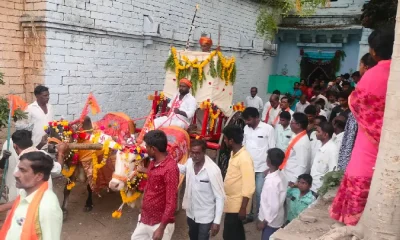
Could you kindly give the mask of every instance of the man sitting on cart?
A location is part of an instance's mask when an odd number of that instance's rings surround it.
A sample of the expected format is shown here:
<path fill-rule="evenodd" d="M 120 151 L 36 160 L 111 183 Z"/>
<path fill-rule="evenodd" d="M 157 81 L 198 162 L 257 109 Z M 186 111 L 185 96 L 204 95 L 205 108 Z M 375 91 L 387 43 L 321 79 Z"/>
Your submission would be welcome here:
<path fill-rule="evenodd" d="M 168 114 L 164 116 L 154 119 L 154 125 L 156 129 L 160 127 L 175 126 L 180 127 L 184 129 L 188 129 L 188 128 L 197 108 L 197 104 L 196 99 L 192 96 L 190 92 L 190 88 L 192 87 L 192 83 L 188 79 L 184 78 L 179 81 L 179 93 L 169 102 L 167 110 Z"/>

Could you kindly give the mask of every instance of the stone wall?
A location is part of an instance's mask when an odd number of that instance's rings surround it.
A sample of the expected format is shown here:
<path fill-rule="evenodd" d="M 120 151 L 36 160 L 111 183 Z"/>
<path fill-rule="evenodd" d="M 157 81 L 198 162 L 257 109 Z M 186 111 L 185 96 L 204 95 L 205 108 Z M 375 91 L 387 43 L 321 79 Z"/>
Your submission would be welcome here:
<path fill-rule="evenodd" d="M 46 41 L 45 31 L 38 30 L 33 27 L 26 27 L 21 24 L 20 20 L 23 15 L 27 19 L 33 20 L 36 17 L 44 16 L 45 5 L 38 0 L 4 0 L 0 2 L 0 70 L 4 75 L 4 79 L 7 85 L 0 87 L 0 95 L 6 95 L 12 93 L 25 98 L 29 103 L 33 98 L 32 94 L 34 86 L 43 83 L 43 63 Z M 35 9 L 29 8 L 30 4 L 35 4 Z"/>
<path fill-rule="evenodd" d="M 112 0 L 46 0 L 46 14 L 35 19 L 35 28 L 46 30 L 45 74 L 45 84 L 51 88 L 51 103 L 57 104 L 56 115 L 71 119 L 78 117 L 89 92 L 93 92 L 103 109 L 103 113 L 111 111 L 123 111 L 133 117 L 147 116 L 150 105 L 146 95 L 163 88 L 165 74 L 163 66 L 168 56 L 170 43 L 182 49 L 185 44 L 197 1 L 184 1 Z M 265 100 L 268 75 L 271 71 L 273 59 L 263 55 L 263 40 L 256 37 L 255 26 L 258 6 L 255 2 L 234 0 L 212 1 L 208 0 L 201 4 L 195 22 L 197 28 L 191 38 L 192 49 L 198 49 L 197 40 L 202 30 L 211 33 L 214 43 L 217 44 L 218 28 L 219 23 L 222 29 L 221 42 L 222 50 L 227 55 L 236 55 L 238 71 L 234 95 L 235 102 L 244 100 L 251 86 L 257 86 L 261 95 Z M 150 16 L 154 22 L 160 23 L 160 34 L 146 34 L 143 28 L 145 16 Z M 240 34 L 254 40 L 254 48 L 239 47 Z M 153 44 L 145 46 L 144 39 L 153 41 Z M 28 19 L 24 19 L 28 26 Z"/>
<path fill-rule="evenodd" d="M 43 63 L 46 41 L 46 36 L 45 32 L 34 27 L 25 27 L 20 21 L 22 16 L 31 21 L 36 17 L 44 16 L 45 5 L 36 0 L 0 0 L 0 70 L 4 75 L 4 79 L 5 85 L 0 85 L 0 96 L 5 96 L 9 94 L 19 95 L 28 102 L 33 101 L 33 92 L 34 86 L 43 83 Z M 0 130 L 0 140 L 4 138 L 6 130 Z M 37 10 L 26 8 L 31 5 L 35 4 Z"/>
<path fill-rule="evenodd" d="M 0 95 L 3 96 L 12 91 L 16 94 L 24 94 L 24 82 L 23 71 L 24 67 L 23 62 L 24 56 L 23 33 L 20 27 L 19 18 L 21 16 L 23 8 L 22 0 L 16 0 L 12 1 L 0 1 L 0 70 L 4 75 L 5 86 L 0 86 Z"/>

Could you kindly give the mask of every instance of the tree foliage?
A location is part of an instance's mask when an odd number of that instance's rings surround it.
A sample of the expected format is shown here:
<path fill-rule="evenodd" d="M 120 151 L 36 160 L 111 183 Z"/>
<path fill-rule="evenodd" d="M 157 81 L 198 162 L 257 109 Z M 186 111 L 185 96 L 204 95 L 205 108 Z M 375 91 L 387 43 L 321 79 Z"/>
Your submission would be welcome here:
<path fill-rule="evenodd" d="M 330 190 L 335 188 L 339 186 L 342 179 L 344 175 L 344 171 L 342 170 L 335 170 L 325 174 L 322 178 L 323 182 L 322 186 L 319 188 L 318 193 L 319 195 L 323 196 Z"/>
<path fill-rule="evenodd" d="M 254 0 L 261 4 L 260 12 L 257 19 L 256 26 L 258 34 L 266 39 L 272 40 L 275 36 L 278 31 L 278 26 L 282 19 L 283 18 L 289 15 L 293 15 L 303 17 L 309 16 L 315 13 L 316 8 L 319 6 L 325 6 L 327 0 Z"/>
<path fill-rule="evenodd" d="M 375 29 L 386 26 L 394 26 L 396 21 L 396 16 L 397 6 L 398 0 L 372 0 L 367 3 L 363 5 L 361 18 L 361 22 L 364 27 L 368 28 Z"/>

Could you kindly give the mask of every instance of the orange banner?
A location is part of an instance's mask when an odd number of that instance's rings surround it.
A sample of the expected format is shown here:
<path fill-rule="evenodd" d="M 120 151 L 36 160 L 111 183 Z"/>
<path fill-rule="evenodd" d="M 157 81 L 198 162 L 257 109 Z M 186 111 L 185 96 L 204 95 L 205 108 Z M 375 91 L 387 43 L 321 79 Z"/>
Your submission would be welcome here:
<path fill-rule="evenodd" d="M 20 109 L 24 111 L 27 107 L 28 105 L 21 97 L 14 95 L 10 95 L 8 96 L 9 104 L 9 108 L 10 108 L 12 104 L 11 115 L 14 116 L 15 110 Z"/>

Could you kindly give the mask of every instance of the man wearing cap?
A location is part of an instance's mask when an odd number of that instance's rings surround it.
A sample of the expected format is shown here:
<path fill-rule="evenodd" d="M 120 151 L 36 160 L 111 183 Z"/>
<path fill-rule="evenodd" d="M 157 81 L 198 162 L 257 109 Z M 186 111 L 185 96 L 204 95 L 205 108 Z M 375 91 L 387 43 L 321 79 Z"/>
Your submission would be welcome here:
<path fill-rule="evenodd" d="M 179 93 L 169 102 L 167 110 L 168 115 L 154 119 L 154 125 L 156 129 L 160 127 L 175 126 L 180 127 L 184 129 L 188 129 L 188 128 L 197 108 L 196 100 L 190 93 L 190 89 L 192 86 L 191 82 L 188 79 L 184 78 L 179 81 Z"/>

